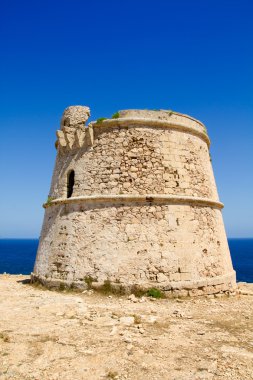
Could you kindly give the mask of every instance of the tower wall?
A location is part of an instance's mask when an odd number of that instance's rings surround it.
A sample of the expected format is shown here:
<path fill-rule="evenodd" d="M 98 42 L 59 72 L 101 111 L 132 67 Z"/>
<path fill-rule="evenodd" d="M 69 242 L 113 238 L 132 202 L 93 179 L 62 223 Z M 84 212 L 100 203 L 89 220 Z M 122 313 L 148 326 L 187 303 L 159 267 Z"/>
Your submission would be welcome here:
<path fill-rule="evenodd" d="M 83 127 L 89 113 L 89 109 L 71 107 L 65 111 L 58 133 L 57 158 L 50 193 L 51 201 L 47 204 L 33 278 L 53 286 L 61 283 L 83 287 L 87 287 L 87 280 L 95 287 L 102 286 L 106 280 L 112 285 L 131 291 L 133 287 L 148 289 L 154 287 L 159 288 L 168 295 L 191 295 L 208 294 L 232 290 L 235 286 L 235 274 L 233 270 L 221 213 L 222 205 L 219 201 L 209 155 L 209 140 L 203 124 L 187 116 L 164 111 L 145 111 L 137 110 L 121 111 L 118 119 L 110 119 Z M 76 173 L 72 196 L 67 199 L 69 171 Z"/>

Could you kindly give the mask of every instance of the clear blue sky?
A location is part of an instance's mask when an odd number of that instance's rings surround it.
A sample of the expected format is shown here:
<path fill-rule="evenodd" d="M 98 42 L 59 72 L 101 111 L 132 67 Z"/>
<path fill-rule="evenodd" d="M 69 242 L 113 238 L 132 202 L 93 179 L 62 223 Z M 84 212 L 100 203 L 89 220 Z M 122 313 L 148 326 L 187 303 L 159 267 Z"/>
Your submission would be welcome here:
<path fill-rule="evenodd" d="M 91 106 L 92 119 L 111 116 L 116 110 L 132 108 L 170 109 L 195 116 L 206 124 L 212 142 L 211 153 L 220 199 L 226 204 L 223 213 L 227 232 L 229 237 L 253 237 L 253 21 L 253 1 L 249 0 L 103 0 L 53 0 L 33 1 L 2 0 L 0 14 L 0 69 L 0 125 L 1 131 L 0 144 L 1 160 L 0 237 L 39 237 L 43 216 L 42 202 L 47 199 L 55 158 L 55 131 L 59 126 L 60 116 L 66 106 L 79 104 Z"/>

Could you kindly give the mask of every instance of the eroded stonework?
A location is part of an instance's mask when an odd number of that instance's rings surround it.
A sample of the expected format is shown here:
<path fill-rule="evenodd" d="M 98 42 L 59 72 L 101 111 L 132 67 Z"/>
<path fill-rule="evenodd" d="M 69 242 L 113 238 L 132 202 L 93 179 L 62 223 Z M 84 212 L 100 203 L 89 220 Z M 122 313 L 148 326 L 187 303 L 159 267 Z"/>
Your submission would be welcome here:
<path fill-rule="evenodd" d="M 61 130 L 57 131 L 57 158 L 45 215 L 33 277 L 48 285 L 57 286 L 62 283 L 83 288 L 88 286 L 100 287 L 106 282 L 112 286 L 130 291 L 135 287 L 143 289 L 159 288 L 168 296 L 173 295 L 180 296 L 208 294 L 233 291 L 235 287 L 235 274 L 232 265 L 221 213 L 222 205 L 219 201 L 209 155 L 209 141 L 204 125 L 190 117 L 168 111 L 154 111 L 128 110 L 119 112 L 119 117 L 85 125 L 90 114 L 89 107 L 70 107 L 64 112 L 61 124 Z M 70 184 L 70 172 L 73 178 Z"/>

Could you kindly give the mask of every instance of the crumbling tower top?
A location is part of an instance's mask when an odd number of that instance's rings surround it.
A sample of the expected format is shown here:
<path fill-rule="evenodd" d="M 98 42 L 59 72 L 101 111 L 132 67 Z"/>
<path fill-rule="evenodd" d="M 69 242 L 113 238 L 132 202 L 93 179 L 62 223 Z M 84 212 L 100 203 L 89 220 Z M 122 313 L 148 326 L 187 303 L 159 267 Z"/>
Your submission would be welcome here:
<path fill-rule="evenodd" d="M 86 106 L 70 106 L 64 110 L 61 121 L 61 129 L 63 129 L 63 127 L 69 127 L 84 126 L 86 122 L 90 116 L 90 108 Z"/>

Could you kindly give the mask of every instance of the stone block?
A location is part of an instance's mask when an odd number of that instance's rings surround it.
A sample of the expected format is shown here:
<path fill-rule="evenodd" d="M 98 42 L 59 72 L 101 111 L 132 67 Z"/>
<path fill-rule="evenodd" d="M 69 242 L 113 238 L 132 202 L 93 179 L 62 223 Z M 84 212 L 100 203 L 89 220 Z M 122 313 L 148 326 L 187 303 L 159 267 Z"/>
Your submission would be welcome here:
<path fill-rule="evenodd" d="M 182 272 L 184 273 L 180 273 L 180 280 L 185 281 L 190 281 L 192 278 L 192 274 L 188 272 L 188 273 L 186 272 Z"/>
<path fill-rule="evenodd" d="M 180 275 L 182 274 L 178 273 L 171 273 L 170 276 L 170 280 L 173 281 L 180 281 L 181 280 L 181 276 Z"/>

